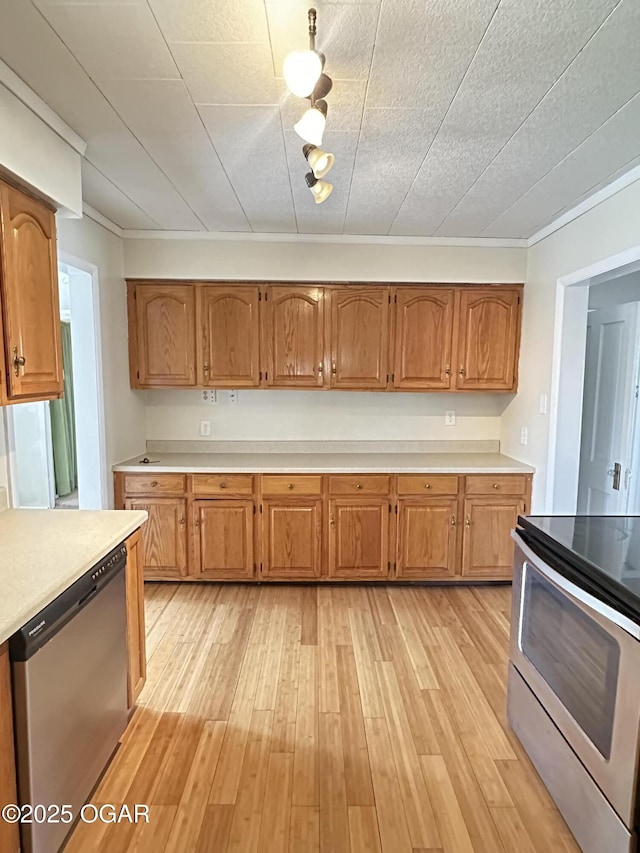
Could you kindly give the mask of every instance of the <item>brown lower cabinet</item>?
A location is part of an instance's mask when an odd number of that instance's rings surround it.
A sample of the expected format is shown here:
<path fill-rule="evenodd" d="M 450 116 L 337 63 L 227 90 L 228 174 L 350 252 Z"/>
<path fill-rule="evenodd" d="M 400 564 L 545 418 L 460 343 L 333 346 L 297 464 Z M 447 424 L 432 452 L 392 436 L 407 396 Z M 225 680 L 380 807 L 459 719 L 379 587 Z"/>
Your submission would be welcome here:
<path fill-rule="evenodd" d="M 119 507 L 148 510 L 149 519 L 141 534 L 145 580 L 296 581 L 461 581 L 510 580 L 514 547 L 510 535 L 519 514 L 528 512 L 531 489 L 531 474 L 462 475 L 450 474 L 330 474 L 143 474 L 115 472 L 115 491 Z"/>

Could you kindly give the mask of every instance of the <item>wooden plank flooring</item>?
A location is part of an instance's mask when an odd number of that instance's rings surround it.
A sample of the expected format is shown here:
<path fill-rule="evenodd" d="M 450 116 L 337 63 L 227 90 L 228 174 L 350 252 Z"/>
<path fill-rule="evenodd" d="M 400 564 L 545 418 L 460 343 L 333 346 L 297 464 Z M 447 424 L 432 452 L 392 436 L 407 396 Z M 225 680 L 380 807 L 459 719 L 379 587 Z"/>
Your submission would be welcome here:
<path fill-rule="evenodd" d="M 78 825 L 65 853 L 396 853 L 538 853 L 580 851 L 506 722 L 505 699 L 510 593 L 509 587 L 323 587 L 148 584 L 146 590 L 148 681 L 120 747 L 92 802 L 150 806 L 150 823 Z"/>

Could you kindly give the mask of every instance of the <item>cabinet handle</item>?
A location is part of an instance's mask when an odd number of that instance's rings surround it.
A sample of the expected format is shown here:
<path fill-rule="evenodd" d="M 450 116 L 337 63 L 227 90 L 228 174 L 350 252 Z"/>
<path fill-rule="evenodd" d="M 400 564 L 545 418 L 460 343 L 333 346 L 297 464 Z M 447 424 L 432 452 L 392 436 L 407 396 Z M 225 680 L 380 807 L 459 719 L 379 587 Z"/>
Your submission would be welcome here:
<path fill-rule="evenodd" d="M 200 520 L 198 516 L 194 517 L 194 526 L 197 528 L 201 527 L 200 526 Z"/>
<path fill-rule="evenodd" d="M 430 483 L 426 483 L 424 487 L 426 489 L 431 489 L 432 487 Z"/>
<path fill-rule="evenodd" d="M 226 484 L 225 482 L 221 482 L 219 487 L 220 487 L 221 491 L 222 490 L 226 489 Z"/>
<path fill-rule="evenodd" d="M 331 526 L 335 526 L 335 521 L 333 516 L 331 516 L 330 519 L 330 524 Z"/>
<path fill-rule="evenodd" d="M 471 524 L 471 520 L 469 514 L 467 514 L 465 518 L 465 527 L 467 530 L 470 529 Z"/>
<path fill-rule="evenodd" d="M 361 490 L 363 488 L 362 484 L 358 483 L 356 485 L 356 489 Z"/>
<path fill-rule="evenodd" d="M 294 488 L 294 485 L 291 483 L 289 483 L 287 487 L 290 491 L 291 490 Z"/>
<path fill-rule="evenodd" d="M 456 518 L 454 514 L 453 516 L 452 514 L 450 523 L 451 527 L 455 527 L 456 525 Z"/>
<path fill-rule="evenodd" d="M 183 517 L 182 516 L 179 520 L 179 525 L 182 527 L 184 527 L 185 523 L 185 518 Z"/>
<path fill-rule="evenodd" d="M 493 489 L 498 490 L 500 487 L 501 486 L 497 483 L 494 483 L 493 485 Z"/>
<path fill-rule="evenodd" d="M 151 481 L 150 484 L 150 486 L 154 488 L 158 486 L 158 481 Z"/>
<path fill-rule="evenodd" d="M 25 366 L 26 362 L 26 357 L 18 355 L 18 347 L 14 345 L 13 350 L 14 359 L 13 360 L 14 372 L 17 378 L 20 374 L 20 370 Z"/>
<path fill-rule="evenodd" d="M 332 364 L 332 371 L 331 371 L 333 375 L 336 375 L 337 371 L 336 361 L 333 361 Z"/>
<path fill-rule="evenodd" d="M 208 374 L 210 369 L 208 364 L 205 363 L 203 366 L 203 370 L 205 374 Z"/>
<path fill-rule="evenodd" d="M 322 363 L 319 363 L 317 370 L 318 374 L 320 375 L 323 373 L 324 367 Z"/>
<path fill-rule="evenodd" d="M 451 370 L 450 365 L 447 365 L 444 372 L 446 376 L 450 376 L 451 372 Z"/>
<path fill-rule="evenodd" d="M 459 374 L 460 378 L 463 378 L 465 375 L 465 370 L 463 366 L 460 366 L 459 370 Z"/>

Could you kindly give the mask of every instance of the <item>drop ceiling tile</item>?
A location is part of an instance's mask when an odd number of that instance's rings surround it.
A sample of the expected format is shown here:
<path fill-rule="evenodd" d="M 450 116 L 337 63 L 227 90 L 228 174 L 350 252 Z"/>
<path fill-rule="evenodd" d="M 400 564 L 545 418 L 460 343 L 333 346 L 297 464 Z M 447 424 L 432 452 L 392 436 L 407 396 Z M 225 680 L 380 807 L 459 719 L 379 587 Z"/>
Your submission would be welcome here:
<path fill-rule="evenodd" d="M 303 144 L 295 132 L 288 130 L 285 134 L 285 141 L 298 230 L 301 233 L 325 233 L 340 234 L 343 230 L 357 143 L 357 133 L 326 131 L 322 149 L 332 152 L 335 157 L 334 165 L 324 180 L 332 184 L 334 188 L 328 199 L 321 204 L 316 204 L 314 199 L 306 184 L 305 175 L 310 169 L 301 150 Z"/>
<path fill-rule="evenodd" d="M 103 91 L 118 114 L 209 230 L 250 230 L 245 216 L 201 119 L 182 81 L 137 80 L 133 81 L 109 81 L 103 85 Z"/>
<path fill-rule="evenodd" d="M 393 159 L 389 161 L 388 152 L 376 151 L 359 151 L 356 159 L 345 227 L 346 233 L 359 234 L 387 234 L 393 223 L 396 215 L 412 183 L 419 164 L 411 153 L 398 149 Z"/>
<path fill-rule="evenodd" d="M 368 76 L 375 39 L 378 16 L 379 3 L 351 3 L 338 2 L 318 6 L 316 48 L 326 55 L 325 71 L 334 79 L 365 80 Z M 309 48 L 307 14 L 310 3 L 305 0 L 265 0 L 272 46 L 275 74 L 281 78 L 284 58 L 289 52 Z"/>
<path fill-rule="evenodd" d="M 637 34 L 640 30 L 640 5 L 634 0 L 623 0 L 577 57 L 569 68 L 471 188 L 439 233 L 455 233 L 461 226 L 478 234 L 573 150 L 593 133 L 640 90 L 640 53 L 637 49 Z"/>
<path fill-rule="evenodd" d="M 123 229 L 157 229 L 160 225 L 152 219 L 118 188 L 87 161 L 83 160 L 81 165 L 82 173 L 82 187 L 83 199 L 91 206 Z"/>
<path fill-rule="evenodd" d="M 40 8 L 52 27 L 89 75 L 94 79 L 151 78 L 178 78 L 179 74 L 149 6 L 106 4 L 76 5 L 72 4 L 44 6 Z"/>
<path fill-rule="evenodd" d="M 366 87 L 366 81 L 348 80 L 335 80 L 332 90 L 326 97 L 328 107 L 327 120 L 327 130 L 332 129 L 339 132 L 359 131 L 362 119 Z M 307 99 L 297 97 L 289 92 L 281 79 L 279 83 L 280 97 L 280 106 L 284 128 L 290 129 L 309 107 L 310 103 Z"/>
<path fill-rule="evenodd" d="M 484 231 L 483 236 L 506 235 L 529 236 L 545 224 L 545 216 L 555 219 L 566 206 L 572 205 L 586 193 L 594 192 L 601 181 L 611 175 L 612 167 L 621 168 L 638 157 L 640 133 L 640 93 L 560 163 Z"/>
<path fill-rule="evenodd" d="M 261 42 L 268 43 L 269 37 L 265 9 L 263 0 L 236 0 L 226 3 L 197 0 L 149 0 L 149 4 L 167 41 L 172 42 Z"/>
<path fill-rule="evenodd" d="M 459 85 L 497 5 L 497 0 L 474 0 L 473 4 L 465 0 L 407 0 L 382 4 L 367 97 L 367 107 L 421 107 L 427 103 L 440 117 L 444 115 Z"/>
<path fill-rule="evenodd" d="M 198 110 L 213 144 L 218 152 L 224 151 L 228 154 L 235 154 L 240 158 L 244 158 L 250 167 L 251 161 L 248 152 L 253 156 L 260 149 L 269 152 L 276 150 L 281 153 L 283 144 L 282 127 L 278 107 L 254 105 L 244 106 L 210 105 L 200 105 Z"/>
<path fill-rule="evenodd" d="M 278 104 L 278 91 L 274 75 L 270 49 L 265 43 L 229 43 L 223 44 L 191 43 L 173 43 L 171 47 L 175 59 L 195 104 Z"/>

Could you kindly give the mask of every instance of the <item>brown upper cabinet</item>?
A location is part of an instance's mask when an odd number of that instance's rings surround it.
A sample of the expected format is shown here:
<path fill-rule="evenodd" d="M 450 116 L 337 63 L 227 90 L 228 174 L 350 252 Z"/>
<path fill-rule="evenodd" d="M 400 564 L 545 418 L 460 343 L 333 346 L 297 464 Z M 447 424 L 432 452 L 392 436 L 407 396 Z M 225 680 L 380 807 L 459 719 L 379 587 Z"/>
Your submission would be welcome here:
<path fill-rule="evenodd" d="M 381 285 L 327 284 L 302 285 L 199 282 L 163 282 L 131 281 L 129 305 L 131 377 L 132 387 L 289 388 L 395 391 L 516 391 L 522 289 L 520 285 Z"/>
<path fill-rule="evenodd" d="M 330 387 L 336 389 L 365 389 L 378 390 L 385 389 L 388 383 L 389 313 L 390 296 L 388 287 L 364 288 L 347 286 L 331 290 L 331 364 Z"/>
<path fill-rule="evenodd" d="M 322 387 L 325 381 L 325 338 L 324 315 L 325 293 L 322 287 L 274 286 L 266 287 L 262 328 L 265 381 L 267 387 L 282 387 L 314 388 Z"/>
<path fill-rule="evenodd" d="M 458 341 L 457 388 L 461 390 L 517 390 L 517 361 L 520 325 L 520 289 L 492 288 L 460 290 L 458 316 Z"/>
<path fill-rule="evenodd" d="M 62 396 L 63 382 L 57 267 L 55 214 L 49 207 L 10 185 L 0 182 L 1 239 L 0 244 L 0 299 L 1 305 L 0 332 L 4 345 L 0 354 L 0 404 L 56 398 Z"/>
<path fill-rule="evenodd" d="M 215 388 L 259 387 L 260 382 L 259 351 L 259 287 L 253 286 L 230 285 L 226 286 L 204 286 L 199 289 L 200 303 L 202 357 L 198 372 L 198 385 Z"/>
<path fill-rule="evenodd" d="M 452 386 L 452 353 L 454 324 L 455 290 L 438 287 L 420 287 L 396 288 L 394 294 L 395 316 L 395 348 L 392 385 L 395 389 L 408 390 L 449 390 Z"/>
<path fill-rule="evenodd" d="M 173 284 L 139 283 L 135 286 L 129 285 L 129 334 L 131 383 L 133 387 L 194 387 L 196 383 L 196 289 L 190 284 Z"/>

